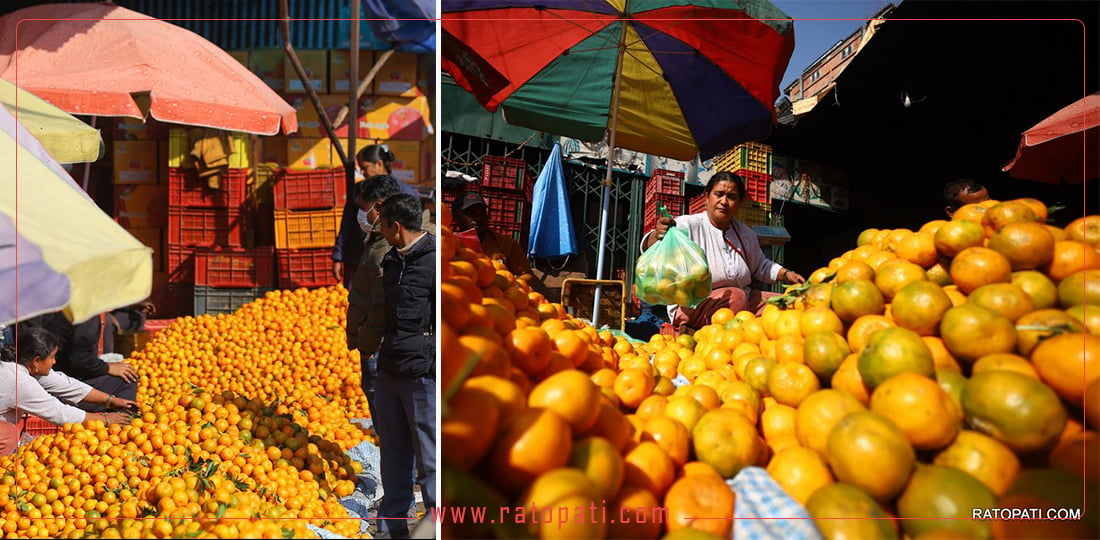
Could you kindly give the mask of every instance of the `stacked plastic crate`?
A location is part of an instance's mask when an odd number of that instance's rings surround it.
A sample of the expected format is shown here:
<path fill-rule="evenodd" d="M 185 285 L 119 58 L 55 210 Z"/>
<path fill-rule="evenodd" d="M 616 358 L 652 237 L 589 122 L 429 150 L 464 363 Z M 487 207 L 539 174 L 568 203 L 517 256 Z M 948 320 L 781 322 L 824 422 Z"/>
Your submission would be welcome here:
<path fill-rule="evenodd" d="M 196 273 L 196 257 L 200 252 L 204 258 L 209 251 L 239 253 L 246 252 L 252 259 L 262 259 L 263 255 L 244 251 L 244 231 L 248 229 L 247 186 L 251 172 L 248 168 L 247 135 L 231 134 L 230 139 L 233 150 L 229 160 L 229 168 L 218 175 L 216 186 L 212 186 L 211 178 L 201 177 L 188 161 L 189 150 L 187 129 L 174 128 L 169 131 L 168 166 L 168 233 L 166 241 L 166 264 L 169 304 L 180 315 L 192 312 L 195 306 L 206 306 L 206 296 L 221 283 L 215 278 L 213 283 L 205 281 L 209 274 L 204 274 L 201 280 Z M 237 286 L 238 281 L 232 281 L 231 286 Z M 253 283 L 249 288 L 261 286 Z"/>
<path fill-rule="evenodd" d="M 685 213 L 686 205 L 683 189 L 684 173 L 659 169 L 655 169 L 645 188 L 645 211 L 643 219 L 643 230 L 647 231 L 656 227 L 660 205 L 664 205 L 672 217 L 676 217 Z"/>
<path fill-rule="evenodd" d="M 525 160 L 495 156 L 483 156 L 483 168 L 479 191 L 488 206 L 488 212 L 490 220 L 490 229 L 510 236 L 518 242 L 526 244 L 530 214 L 530 204 L 533 188 L 533 182 Z"/>
<path fill-rule="evenodd" d="M 338 232 L 347 197 L 346 181 L 343 168 L 308 170 L 278 170 L 272 178 L 275 250 L 277 265 L 277 285 L 283 289 L 323 287 L 337 283 L 333 271 L 332 251 Z"/>
<path fill-rule="evenodd" d="M 770 217 L 769 189 L 771 180 L 770 165 L 772 155 L 771 146 L 756 143 L 743 143 L 715 158 L 713 162 L 715 172 L 730 171 L 744 178 L 746 191 L 745 196 L 739 206 L 736 218 L 749 225 L 767 225 Z M 704 192 L 693 198 L 689 204 L 691 213 L 704 211 L 706 194 Z"/>

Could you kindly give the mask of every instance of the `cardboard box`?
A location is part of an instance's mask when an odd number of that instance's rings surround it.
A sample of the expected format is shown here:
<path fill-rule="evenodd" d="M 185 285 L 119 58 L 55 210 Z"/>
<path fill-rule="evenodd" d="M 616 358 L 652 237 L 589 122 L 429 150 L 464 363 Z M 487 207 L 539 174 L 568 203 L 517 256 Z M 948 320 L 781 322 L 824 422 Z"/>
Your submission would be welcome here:
<path fill-rule="evenodd" d="M 310 84 L 316 92 L 325 94 L 328 80 L 327 71 L 328 65 L 327 50 L 296 50 L 296 54 L 306 74 Z M 285 84 L 283 88 L 284 92 L 294 92 L 301 93 L 306 91 L 289 57 L 284 57 L 284 78 Z"/>
<path fill-rule="evenodd" d="M 288 147 L 288 137 L 282 135 L 262 137 L 259 138 L 259 163 L 275 163 L 281 166 L 286 166 L 288 163 L 287 151 Z"/>
<path fill-rule="evenodd" d="M 364 117 L 360 119 L 358 137 L 376 139 L 421 141 L 435 133 L 430 123 L 430 106 L 426 97 L 421 95 L 413 97 L 394 97 L 386 96 L 373 98 L 366 106 L 367 110 Z M 337 131 L 338 136 L 343 136 Z"/>
<path fill-rule="evenodd" d="M 391 164 L 391 176 L 398 180 L 411 184 L 417 184 L 422 183 L 422 175 L 420 169 L 422 161 L 421 151 L 422 143 L 418 141 L 387 140 L 378 142 L 387 144 L 396 159 Z M 330 155 L 331 167 L 339 166 L 339 159 L 334 148 Z M 373 141 L 357 141 L 357 149 L 361 148 L 366 144 L 373 144 Z M 340 139 L 344 149 L 349 148 L 347 139 Z"/>
<path fill-rule="evenodd" d="M 167 125 L 150 118 L 148 121 L 134 118 L 118 118 L 115 125 L 115 140 L 160 140 L 167 137 Z"/>
<path fill-rule="evenodd" d="M 414 97 L 422 94 L 417 85 L 418 78 L 417 71 L 417 54 L 397 52 L 389 57 L 377 74 L 374 83 L 374 93 L 381 95 L 392 95 L 406 97 Z"/>
<path fill-rule="evenodd" d="M 349 93 L 350 54 L 349 50 L 330 50 L 328 74 L 328 86 L 330 94 Z M 353 83 L 356 88 L 370 70 L 374 62 L 373 51 L 360 49 L 359 54 L 359 63 L 357 73 L 358 81 Z"/>
<path fill-rule="evenodd" d="M 128 232 L 144 245 L 153 249 L 153 272 L 161 272 L 165 271 L 164 264 L 163 228 L 127 228 Z"/>
<path fill-rule="evenodd" d="M 159 167 L 158 159 L 158 141 L 115 141 L 113 154 L 114 180 L 115 184 L 157 184 Z"/>
<path fill-rule="evenodd" d="M 191 155 L 192 147 L 192 131 L 196 137 L 204 136 L 204 128 L 170 128 L 169 133 L 167 150 L 162 155 L 167 167 L 194 168 L 196 159 Z M 224 132 L 231 151 L 228 167 L 233 168 L 249 168 L 251 159 L 249 145 L 250 134 L 240 132 Z M 210 130 L 205 133 L 212 135 L 218 132 L 218 130 Z M 165 174 L 161 178 L 168 178 Z"/>
<path fill-rule="evenodd" d="M 298 136 L 304 138 L 318 138 L 327 137 L 320 116 L 307 95 L 300 94 L 298 95 L 286 96 L 287 102 L 296 109 L 298 121 Z M 330 94 L 322 94 L 318 96 L 330 122 L 334 120 L 337 112 L 348 101 L 346 96 Z M 346 126 L 343 132 L 346 136 Z"/>
<path fill-rule="evenodd" d="M 330 142 L 327 138 L 287 138 L 287 169 L 305 169 L 328 168 L 332 166 Z"/>
<path fill-rule="evenodd" d="M 248 64 L 249 69 L 270 87 L 276 90 L 282 90 L 285 85 L 284 68 L 285 54 L 282 48 L 277 49 L 256 49 L 249 51 Z"/>
<path fill-rule="evenodd" d="M 115 185 L 114 218 L 124 228 L 163 228 L 168 226 L 169 193 L 167 185 Z"/>

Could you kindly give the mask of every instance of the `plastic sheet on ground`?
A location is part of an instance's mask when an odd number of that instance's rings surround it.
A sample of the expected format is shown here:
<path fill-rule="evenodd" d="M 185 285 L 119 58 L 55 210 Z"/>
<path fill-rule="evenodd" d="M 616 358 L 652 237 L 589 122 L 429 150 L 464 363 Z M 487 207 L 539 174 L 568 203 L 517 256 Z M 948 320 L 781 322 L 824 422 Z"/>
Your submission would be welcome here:
<path fill-rule="evenodd" d="M 746 467 L 727 483 L 736 494 L 735 517 L 733 540 L 767 540 L 778 538 L 793 540 L 821 540 L 822 538 L 812 518 L 800 504 L 790 497 L 785 492 L 763 468 L 755 467 Z"/>

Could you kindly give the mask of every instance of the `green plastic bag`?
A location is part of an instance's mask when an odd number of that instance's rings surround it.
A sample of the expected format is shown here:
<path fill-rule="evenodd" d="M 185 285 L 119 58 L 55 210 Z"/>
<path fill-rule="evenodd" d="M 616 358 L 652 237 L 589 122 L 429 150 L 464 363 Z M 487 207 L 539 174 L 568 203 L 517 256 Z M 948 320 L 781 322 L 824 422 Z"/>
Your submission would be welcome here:
<path fill-rule="evenodd" d="M 636 263 L 635 274 L 635 282 L 638 296 L 648 304 L 695 307 L 711 293 L 711 276 L 705 252 L 684 232 L 677 227 L 670 227 L 665 236 L 641 255 Z M 663 215 L 668 216 L 666 210 Z"/>

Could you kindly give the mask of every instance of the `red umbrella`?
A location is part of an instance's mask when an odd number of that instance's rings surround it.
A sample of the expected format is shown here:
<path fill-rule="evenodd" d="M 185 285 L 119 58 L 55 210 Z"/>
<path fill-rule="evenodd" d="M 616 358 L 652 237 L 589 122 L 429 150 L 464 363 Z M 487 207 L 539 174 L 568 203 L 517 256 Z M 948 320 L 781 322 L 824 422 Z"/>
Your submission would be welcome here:
<path fill-rule="evenodd" d="M 1099 177 L 1098 160 L 1100 149 L 1100 93 L 1090 95 L 1060 110 L 1023 133 L 1022 139 L 1014 159 L 1002 169 L 1013 177 L 1040 181 L 1055 184 L 1061 183 L 1076 184 Z"/>
<path fill-rule="evenodd" d="M 266 135 L 297 131 L 297 119 L 294 109 L 244 66 L 215 45 L 189 30 L 110 3 L 43 4 L 16 11 L 0 18 L 0 76 L 72 114 L 143 118 L 146 106 L 150 115 L 163 122 L 201 126 Z"/>

